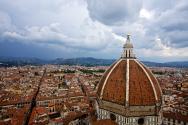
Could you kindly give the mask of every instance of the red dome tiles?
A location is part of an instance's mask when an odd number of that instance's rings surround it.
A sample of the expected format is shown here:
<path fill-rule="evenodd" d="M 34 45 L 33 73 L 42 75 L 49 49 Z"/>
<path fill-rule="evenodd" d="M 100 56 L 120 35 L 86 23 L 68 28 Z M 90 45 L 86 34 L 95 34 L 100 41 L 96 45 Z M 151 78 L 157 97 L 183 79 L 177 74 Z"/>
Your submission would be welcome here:
<path fill-rule="evenodd" d="M 161 101 L 161 94 L 159 86 L 156 79 L 155 78 L 151 72 L 145 66 L 135 59 L 120 59 L 115 63 L 106 71 L 99 84 L 98 95 L 99 98 L 103 100 L 115 103 L 122 105 L 125 105 L 127 101 L 129 106 L 137 106 L 154 105 L 158 102 Z M 127 96 L 128 98 L 125 97 Z"/>

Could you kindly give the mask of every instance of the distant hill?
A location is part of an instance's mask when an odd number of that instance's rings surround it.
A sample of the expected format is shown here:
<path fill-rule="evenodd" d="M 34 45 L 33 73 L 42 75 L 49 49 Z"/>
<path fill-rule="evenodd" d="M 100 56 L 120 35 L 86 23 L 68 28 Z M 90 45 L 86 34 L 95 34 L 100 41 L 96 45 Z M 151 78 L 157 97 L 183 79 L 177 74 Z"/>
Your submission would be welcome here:
<path fill-rule="evenodd" d="M 0 57 L 0 66 L 17 66 L 32 65 L 41 65 L 46 64 L 49 62 L 41 59 L 36 58 L 22 57 Z"/>
<path fill-rule="evenodd" d="M 101 66 L 106 65 L 110 65 L 116 60 L 112 59 L 98 59 L 90 57 L 80 57 L 82 58 L 77 58 L 65 59 L 59 58 L 55 60 L 52 61 L 52 64 L 68 65 L 79 65 L 92 66 L 96 66 L 103 65 Z"/>
<path fill-rule="evenodd" d="M 188 61 L 184 61 L 172 62 L 158 63 L 154 62 L 143 61 L 144 64 L 151 67 L 151 66 L 160 67 L 171 67 L 184 68 L 188 68 Z"/>
<path fill-rule="evenodd" d="M 37 58 L 32 58 L 10 57 L 0 57 L 0 66 L 16 66 L 33 65 L 42 65 L 47 64 L 64 65 L 76 65 L 93 66 L 107 66 L 112 64 L 115 60 L 116 59 L 98 59 L 90 57 L 71 58 L 70 59 L 58 58 L 54 60 L 44 60 Z M 184 68 L 188 68 L 188 61 L 173 62 L 159 63 L 146 61 L 142 61 L 144 64 L 151 67 L 151 66 L 156 67 L 171 67 Z"/>

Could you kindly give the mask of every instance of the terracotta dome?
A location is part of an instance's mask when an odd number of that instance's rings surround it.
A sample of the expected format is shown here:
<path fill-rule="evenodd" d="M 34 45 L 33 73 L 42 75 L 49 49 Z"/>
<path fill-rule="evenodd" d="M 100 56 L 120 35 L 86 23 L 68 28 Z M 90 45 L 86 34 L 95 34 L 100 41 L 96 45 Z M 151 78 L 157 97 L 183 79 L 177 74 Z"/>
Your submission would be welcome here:
<path fill-rule="evenodd" d="M 99 84 L 99 87 L 97 93 L 99 98 L 108 101 L 116 103 L 125 106 L 127 103 L 129 106 L 133 106 L 154 105 L 161 101 L 161 93 L 159 85 L 156 79 L 153 75 L 149 69 L 136 59 L 120 59 L 114 63 L 106 72 L 102 78 Z"/>
<path fill-rule="evenodd" d="M 162 95 L 160 87 L 157 80 L 150 70 L 143 64 L 137 59 L 134 56 L 131 46 L 127 47 L 127 45 L 124 51 L 121 58 L 119 59 L 113 64 L 110 67 L 104 74 L 100 81 L 98 88 L 97 94 L 99 106 L 102 110 L 103 109 L 120 114 L 124 116 L 129 116 L 152 115 L 157 115 L 159 112 L 162 102 Z M 128 42 L 130 42 L 129 37 L 128 35 Z M 129 54 L 126 53 L 129 52 Z"/>

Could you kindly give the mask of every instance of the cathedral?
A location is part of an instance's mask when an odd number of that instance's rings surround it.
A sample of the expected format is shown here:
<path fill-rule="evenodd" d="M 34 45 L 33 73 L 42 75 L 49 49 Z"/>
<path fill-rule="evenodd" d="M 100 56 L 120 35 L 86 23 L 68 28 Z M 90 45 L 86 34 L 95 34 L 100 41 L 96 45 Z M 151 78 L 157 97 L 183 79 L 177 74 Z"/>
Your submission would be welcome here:
<path fill-rule="evenodd" d="M 162 124 L 162 93 L 161 89 L 157 80 L 150 70 L 142 63 L 136 58 L 133 49 L 133 45 L 130 39 L 130 35 L 127 35 L 127 40 L 123 47 L 123 51 L 120 59 L 119 59 L 111 65 L 109 69 L 105 72 L 100 81 L 97 92 L 97 99 L 95 104 L 97 116 L 98 120 L 109 119 L 113 120 L 119 125 L 158 125 Z"/>

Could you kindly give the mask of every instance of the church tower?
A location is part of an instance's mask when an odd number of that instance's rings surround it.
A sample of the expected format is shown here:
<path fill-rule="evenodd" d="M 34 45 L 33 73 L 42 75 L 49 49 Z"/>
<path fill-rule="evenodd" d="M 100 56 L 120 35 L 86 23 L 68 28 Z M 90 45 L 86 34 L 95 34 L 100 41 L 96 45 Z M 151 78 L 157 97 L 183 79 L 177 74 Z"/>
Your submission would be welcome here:
<path fill-rule="evenodd" d="M 157 125 L 161 124 L 161 116 L 162 94 L 161 89 L 157 80 L 149 69 L 135 57 L 133 50 L 133 46 L 130 39 L 130 35 L 127 35 L 127 40 L 123 47 L 123 51 L 120 59 L 113 63 L 110 67 L 104 74 L 101 79 L 98 87 L 97 94 L 96 108 L 98 119 L 112 119 L 116 121 L 120 125 Z"/>

